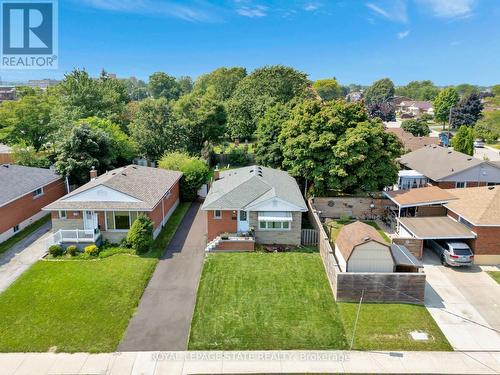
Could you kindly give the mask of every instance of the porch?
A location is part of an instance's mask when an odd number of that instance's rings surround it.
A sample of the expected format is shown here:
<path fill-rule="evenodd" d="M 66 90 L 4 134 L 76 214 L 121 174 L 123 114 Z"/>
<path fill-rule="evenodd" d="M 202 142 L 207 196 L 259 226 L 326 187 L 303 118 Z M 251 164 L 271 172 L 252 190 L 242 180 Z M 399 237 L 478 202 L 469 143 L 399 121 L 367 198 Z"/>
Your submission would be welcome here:
<path fill-rule="evenodd" d="M 85 246 L 93 244 L 99 245 L 102 240 L 102 235 L 99 229 L 92 230 L 70 229 L 60 229 L 45 240 L 45 248 L 47 249 L 53 245 L 80 245 Z"/>
<path fill-rule="evenodd" d="M 254 251 L 255 247 L 255 239 L 251 233 L 230 233 L 232 234 L 225 233 L 225 234 L 218 236 L 207 244 L 206 252 L 221 251 Z"/>

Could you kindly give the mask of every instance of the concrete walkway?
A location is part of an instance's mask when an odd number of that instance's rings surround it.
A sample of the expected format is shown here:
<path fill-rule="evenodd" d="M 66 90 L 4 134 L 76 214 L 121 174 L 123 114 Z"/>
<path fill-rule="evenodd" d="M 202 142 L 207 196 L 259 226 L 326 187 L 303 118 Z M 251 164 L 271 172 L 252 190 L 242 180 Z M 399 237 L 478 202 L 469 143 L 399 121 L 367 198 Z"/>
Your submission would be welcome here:
<path fill-rule="evenodd" d="M 0 293 L 7 289 L 18 277 L 45 254 L 44 241 L 51 227 L 51 222 L 49 221 L 28 236 L 17 243 L 7 251 L 0 255 Z"/>
<path fill-rule="evenodd" d="M 71 354 L 33 353 L 0 354 L 0 367 L 2 375 L 33 375 L 92 374 L 131 375 L 135 374 L 148 375 L 206 374 L 281 373 L 359 373 L 382 374 L 394 373 L 399 374 L 407 373 L 416 374 L 500 374 L 500 352 L 384 352 L 310 351 L 246 351 L 243 352 L 132 352 L 105 354 L 87 354 L 83 353 Z"/>
<path fill-rule="evenodd" d="M 441 265 L 438 258 L 432 253 L 426 251 L 424 259 L 427 283 L 426 287 L 425 304 L 428 310 L 446 337 L 455 350 L 491 350 L 500 351 L 500 286 L 477 266 L 469 269 L 458 269 L 448 268 Z"/>
<path fill-rule="evenodd" d="M 200 203 L 193 203 L 183 220 L 155 271 L 144 293 L 136 313 L 132 318 L 123 340 L 119 346 L 119 351 L 167 350 L 186 350 L 199 280 L 201 274 L 205 253 L 207 225 L 206 220 L 206 213 L 200 210 Z"/>

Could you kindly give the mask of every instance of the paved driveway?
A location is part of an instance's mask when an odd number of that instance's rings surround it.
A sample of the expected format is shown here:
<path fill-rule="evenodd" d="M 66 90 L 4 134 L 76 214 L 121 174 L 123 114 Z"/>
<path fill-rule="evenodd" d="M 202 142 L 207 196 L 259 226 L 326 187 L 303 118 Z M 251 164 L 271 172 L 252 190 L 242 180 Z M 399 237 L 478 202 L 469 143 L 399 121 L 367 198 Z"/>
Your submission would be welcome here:
<path fill-rule="evenodd" d="M 33 264 L 40 259 L 46 252 L 44 245 L 44 239 L 48 236 L 47 232 L 51 229 L 51 221 L 43 225 L 35 231 L 17 243 L 4 253 L 0 255 L 0 293 L 6 289 L 25 271 Z"/>
<path fill-rule="evenodd" d="M 197 289 L 202 269 L 205 254 L 204 249 L 206 245 L 206 214 L 200 210 L 200 203 L 193 203 L 168 247 L 166 252 L 158 264 L 150 282 L 145 291 L 138 308 L 130 323 L 124 338 L 119 346 L 118 351 L 169 351 L 186 350 L 189 336 L 190 326 L 196 300 Z"/>
<path fill-rule="evenodd" d="M 425 304 L 431 314 L 455 350 L 500 350 L 500 285 L 478 267 L 459 269 L 445 267 L 441 265 L 437 256 L 433 253 L 426 250 L 424 258 L 425 270 L 427 277 Z"/>

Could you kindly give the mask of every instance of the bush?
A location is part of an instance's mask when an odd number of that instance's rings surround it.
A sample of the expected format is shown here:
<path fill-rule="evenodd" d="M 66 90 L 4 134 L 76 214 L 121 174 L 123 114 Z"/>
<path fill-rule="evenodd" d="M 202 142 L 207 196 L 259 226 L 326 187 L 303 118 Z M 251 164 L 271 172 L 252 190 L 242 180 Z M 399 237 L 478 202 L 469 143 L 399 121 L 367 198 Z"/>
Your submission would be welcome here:
<path fill-rule="evenodd" d="M 77 246 L 73 245 L 69 246 L 68 246 L 66 250 L 66 254 L 73 256 L 77 255 L 78 251 L 78 250 Z"/>
<path fill-rule="evenodd" d="M 48 250 L 50 255 L 54 256 L 52 257 L 57 257 L 63 255 L 64 251 L 62 247 L 59 245 L 51 245 Z"/>
<path fill-rule="evenodd" d="M 197 193 L 201 186 L 206 183 L 210 174 L 210 170 L 205 162 L 199 158 L 191 157 L 185 153 L 175 152 L 163 156 L 163 157 L 159 162 L 159 167 L 165 169 L 179 171 L 183 172 L 183 176 L 181 180 L 181 195 L 183 200 L 188 201 L 192 201 L 197 198 Z"/>
<path fill-rule="evenodd" d="M 406 120 L 402 122 L 401 128 L 415 136 L 428 136 L 430 133 L 430 129 L 426 121 L 421 119 L 409 119 L 411 120 Z"/>
<path fill-rule="evenodd" d="M 145 253 L 149 251 L 153 242 L 153 223 L 150 218 L 145 215 L 141 214 L 137 218 L 132 225 L 128 233 L 127 237 L 127 241 L 128 245 L 134 249 L 138 253 Z"/>
<path fill-rule="evenodd" d="M 89 245 L 84 248 L 84 253 L 90 256 L 98 256 L 100 251 L 98 247 L 95 245 Z"/>
<path fill-rule="evenodd" d="M 244 166 L 248 164 L 249 159 L 247 153 L 243 150 L 239 148 L 235 148 L 230 151 L 229 156 L 229 162 L 231 165 L 238 166 Z"/>

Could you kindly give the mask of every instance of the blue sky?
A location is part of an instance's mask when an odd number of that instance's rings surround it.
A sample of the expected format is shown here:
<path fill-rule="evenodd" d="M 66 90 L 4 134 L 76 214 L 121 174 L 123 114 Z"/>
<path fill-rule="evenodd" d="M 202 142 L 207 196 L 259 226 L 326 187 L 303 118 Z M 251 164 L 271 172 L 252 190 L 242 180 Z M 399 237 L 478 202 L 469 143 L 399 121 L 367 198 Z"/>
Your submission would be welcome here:
<path fill-rule="evenodd" d="M 311 80 L 335 76 L 340 82 L 368 84 L 381 77 L 390 77 L 397 84 L 404 84 L 411 80 L 430 79 L 440 85 L 468 82 L 483 85 L 500 83 L 500 0 L 278 0 L 274 1 L 240 0 L 211 1 L 199 0 L 182 1 L 152 0 L 59 0 L 59 71 L 0 71 L 1 78 L 19 80 L 49 77 L 59 78 L 74 67 L 84 68 L 95 75 L 103 68 L 122 77 L 134 76 L 144 79 L 156 71 L 164 71 L 174 76 L 187 75 L 194 77 L 222 66 L 245 66 L 249 71 L 262 65 L 283 64 L 292 66 L 309 74 Z"/>

